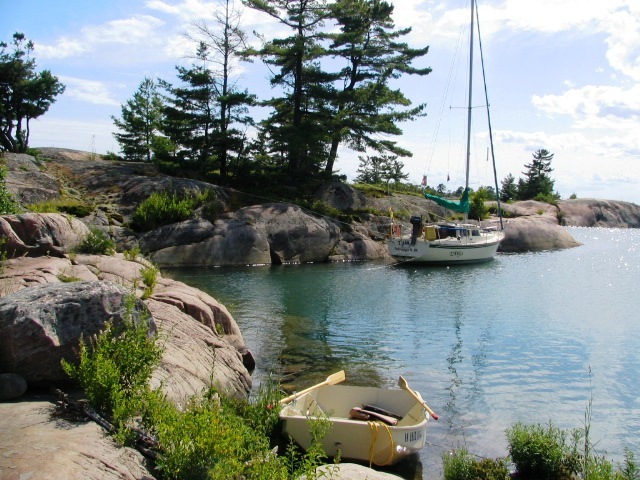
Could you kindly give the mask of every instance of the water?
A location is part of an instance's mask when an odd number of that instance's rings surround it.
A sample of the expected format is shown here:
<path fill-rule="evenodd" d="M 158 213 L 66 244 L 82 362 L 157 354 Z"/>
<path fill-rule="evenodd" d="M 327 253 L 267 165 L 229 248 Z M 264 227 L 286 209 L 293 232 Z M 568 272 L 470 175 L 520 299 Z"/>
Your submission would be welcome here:
<path fill-rule="evenodd" d="M 640 454 L 640 230 L 570 228 L 570 233 L 585 245 L 564 251 L 498 256 L 492 262 L 474 266 L 443 267 L 405 266 L 390 267 L 373 263 L 351 263 L 266 267 L 222 268 L 172 271 L 166 274 L 210 293 L 232 311 L 259 366 L 253 377 L 256 386 L 270 372 L 277 372 L 288 389 L 300 389 L 318 382 L 339 369 L 345 369 L 348 383 L 394 387 L 402 374 L 413 389 L 418 390 L 441 419 L 430 423 L 427 446 L 410 466 L 398 472 L 406 478 L 441 478 L 441 453 L 463 445 L 475 455 L 494 457 L 507 455 L 506 430 L 517 422 L 553 424 L 562 428 L 583 428 L 588 404 L 592 403 L 591 439 L 597 442 L 597 451 L 618 462 L 625 447 Z"/>

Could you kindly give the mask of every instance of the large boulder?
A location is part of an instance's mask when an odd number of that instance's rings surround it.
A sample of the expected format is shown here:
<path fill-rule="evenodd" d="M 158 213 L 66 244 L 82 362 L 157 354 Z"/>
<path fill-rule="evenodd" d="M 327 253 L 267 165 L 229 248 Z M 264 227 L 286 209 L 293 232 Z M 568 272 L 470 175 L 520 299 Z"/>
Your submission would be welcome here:
<path fill-rule="evenodd" d="M 249 373 L 243 364 L 243 358 L 239 351 L 229 345 L 226 341 L 204 325 L 195 321 L 176 306 L 152 299 L 147 302 L 154 319 L 159 326 L 161 339 L 167 339 L 162 344 L 164 348 L 160 366 L 155 370 L 151 383 L 153 387 L 161 387 L 170 400 L 183 405 L 189 397 L 199 394 L 205 389 L 212 385 L 220 392 L 230 397 L 246 398 L 251 388 L 252 381 Z"/>
<path fill-rule="evenodd" d="M 340 240 L 335 246 L 329 259 L 331 261 L 362 261 L 388 258 L 388 251 L 385 243 L 382 243 L 371 238 L 371 233 L 365 228 L 360 226 L 355 228 L 342 232 Z"/>
<path fill-rule="evenodd" d="M 47 284 L 25 289 L 0 298 L 0 373 L 15 373 L 23 376 L 30 387 L 46 387 L 69 380 L 61 365 L 62 358 L 73 361 L 77 358 L 77 350 L 81 337 L 88 338 L 100 332 L 108 320 L 121 321 L 125 313 L 124 303 L 127 290 L 116 284 L 100 281 Z M 156 328 L 143 302 L 137 301 L 132 312 L 134 319 L 148 318 L 150 330 L 155 333 Z"/>
<path fill-rule="evenodd" d="M 571 226 L 594 227 L 627 228 L 640 228 L 640 206 L 628 202 L 590 199 L 575 199 L 558 202 L 561 217 L 563 224 Z"/>
<path fill-rule="evenodd" d="M 554 217 L 541 215 L 532 217 L 528 216 L 510 219 L 506 221 L 505 230 L 505 236 L 499 247 L 499 252 L 510 253 L 518 253 L 532 251 L 538 251 L 553 250 L 571 248 L 581 245 L 581 243 L 576 241 L 565 228 L 558 225 Z"/>
<path fill-rule="evenodd" d="M 159 228 L 143 235 L 140 240 L 141 250 L 146 253 L 153 262 L 162 267 L 184 267 L 230 265 L 267 264 L 271 262 L 269 243 L 267 238 L 246 221 L 232 218 L 216 221 L 214 225 L 207 221 L 200 219 L 187 221 Z"/>
<path fill-rule="evenodd" d="M 251 389 L 250 371 L 255 367 L 255 360 L 245 344 L 239 327 L 227 309 L 206 293 L 157 274 L 157 283 L 150 298 L 146 302 L 152 317 L 160 332 L 160 337 L 165 350 L 159 367 L 152 378 L 155 386 L 161 385 L 167 396 L 177 402 L 183 402 L 186 396 L 192 395 L 213 384 L 231 396 L 244 397 Z M 0 275 L 0 295 L 6 295 L 1 301 L 11 306 L 14 296 L 9 293 L 36 291 L 28 287 L 58 286 L 61 290 L 70 285 L 83 291 L 83 284 L 102 284 L 116 286 L 123 291 L 142 295 L 144 285 L 140 280 L 142 269 L 151 267 L 145 260 L 127 261 L 122 256 L 76 255 L 73 264 L 68 258 L 16 258 L 6 262 L 4 271 Z M 24 333 L 17 333 L 15 341 L 0 328 L 0 373 L 7 370 L 1 356 L 5 350 L 2 341 L 16 344 L 27 341 Z M 64 311 L 60 305 L 72 300 L 58 294 L 48 305 L 39 305 L 45 311 Z M 59 354 L 54 354 L 57 347 L 54 342 L 38 351 L 43 357 L 52 356 L 46 363 L 59 364 Z M 39 383 L 48 384 L 60 379 L 59 373 L 56 369 L 55 376 Z M 39 307 L 34 303 L 34 318 L 39 318 Z M 76 347 L 80 338 L 78 333 L 71 344 Z M 84 335 L 96 333 L 93 326 Z M 90 296 L 91 290 L 83 293 Z M 24 360 L 28 365 L 32 360 Z"/>
<path fill-rule="evenodd" d="M 268 239 L 272 263 L 276 264 L 289 263 L 321 262 L 326 261 L 330 253 L 339 239 L 340 229 L 333 221 L 309 212 L 296 205 L 281 203 L 274 203 L 251 206 L 241 209 L 234 214 L 235 218 L 243 220 L 253 225 L 256 230 Z"/>
<path fill-rule="evenodd" d="M 148 254 L 152 261 L 160 266 L 198 266 L 299 263 L 327 261 L 340 236 L 340 228 L 330 220 L 310 213 L 295 205 L 282 203 L 275 203 L 246 207 L 217 220 L 214 224 L 202 219 L 191 220 L 163 227 L 147 233 L 141 237 L 140 244 L 142 251 Z"/>
<path fill-rule="evenodd" d="M 55 410 L 54 399 L 46 395 L 40 394 L 36 396 L 26 396 L 25 401 L 0 403 L 0 479 L 9 480 L 30 479 L 34 480 L 57 479 L 80 480 L 154 480 L 141 454 L 133 449 L 119 446 L 94 422 L 69 422 L 53 415 Z"/>
<path fill-rule="evenodd" d="M 7 188 L 17 199 L 23 205 L 35 204 L 55 199 L 60 196 L 60 184 L 54 176 L 42 171 L 43 165 L 32 156 L 27 154 L 19 154 L 6 152 L 4 155 L 6 161 L 8 172 L 6 182 Z"/>
<path fill-rule="evenodd" d="M 88 227 L 80 221 L 70 216 L 59 214 L 26 213 L 17 215 L 6 215 L 0 217 L 0 236 L 6 239 L 5 249 L 10 257 L 47 255 L 61 257 L 72 250 L 84 240 L 89 233 Z"/>

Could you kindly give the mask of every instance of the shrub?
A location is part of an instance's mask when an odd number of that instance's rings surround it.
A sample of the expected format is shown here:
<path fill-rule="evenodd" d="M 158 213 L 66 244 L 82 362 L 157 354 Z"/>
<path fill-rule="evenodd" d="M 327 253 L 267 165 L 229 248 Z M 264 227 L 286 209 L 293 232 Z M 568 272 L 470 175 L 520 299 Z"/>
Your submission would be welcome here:
<path fill-rule="evenodd" d="M 11 193 L 7 190 L 5 181 L 7 172 L 6 166 L 0 163 L 0 215 L 9 214 L 13 214 L 20 213 L 21 209 L 19 204 Z"/>
<path fill-rule="evenodd" d="M 68 375 L 79 383 L 91 404 L 113 420 L 121 435 L 125 438 L 126 422 L 142 410 L 142 399 L 149 391 L 148 382 L 161 357 L 162 349 L 157 345 L 155 337 L 149 335 L 150 316 L 142 314 L 139 318 L 134 318 L 136 297 L 132 294 L 125 297 L 125 312 L 120 322 L 109 321 L 102 332 L 87 341 L 81 340 L 78 364 L 73 364 L 65 360 L 62 361 L 63 368 Z"/>
<path fill-rule="evenodd" d="M 504 459 L 487 459 L 478 460 L 472 457 L 466 449 L 443 454 L 444 480 L 508 480 L 510 475 Z"/>
<path fill-rule="evenodd" d="M 519 423 L 507 430 L 507 435 L 510 456 L 519 473 L 523 478 L 541 480 L 559 480 L 570 479 L 576 468 L 575 457 L 567 443 L 567 433 L 549 423 L 546 427 L 539 424 L 535 425 L 526 425 Z"/>
<path fill-rule="evenodd" d="M 137 207 L 132 217 L 132 228 L 137 231 L 148 231 L 166 225 L 186 220 L 192 216 L 197 208 L 204 204 L 214 201 L 215 194 L 212 190 L 208 190 L 200 193 L 185 193 L 179 194 L 175 192 L 154 192 Z"/>
<path fill-rule="evenodd" d="M 94 210 L 94 206 L 69 198 L 61 198 L 53 200 L 45 201 L 34 204 L 26 205 L 26 208 L 32 212 L 41 213 L 66 213 L 73 216 L 82 218 L 90 214 Z"/>
<path fill-rule="evenodd" d="M 88 236 L 80 243 L 76 249 L 77 253 L 93 254 L 100 255 L 109 255 L 115 252 L 115 243 L 106 233 L 95 227 L 91 227 Z"/>
<path fill-rule="evenodd" d="M 124 258 L 129 261 L 135 261 L 140 254 L 141 252 L 139 246 L 138 247 L 137 245 L 132 248 L 128 250 L 123 251 Z"/>
<path fill-rule="evenodd" d="M 143 299 L 149 298 L 152 294 L 155 287 L 157 283 L 157 278 L 159 273 L 159 269 L 153 265 L 148 266 L 144 267 L 140 270 L 141 277 L 143 282 L 146 288 L 142 296 Z"/>

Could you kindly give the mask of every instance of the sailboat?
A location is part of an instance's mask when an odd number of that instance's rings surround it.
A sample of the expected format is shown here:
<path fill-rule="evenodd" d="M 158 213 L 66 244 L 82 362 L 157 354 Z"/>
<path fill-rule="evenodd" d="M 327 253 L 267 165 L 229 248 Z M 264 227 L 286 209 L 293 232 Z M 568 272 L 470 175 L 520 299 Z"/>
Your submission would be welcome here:
<path fill-rule="evenodd" d="M 411 216 L 410 221 L 413 230 L 407 235 L 402 235 L 399 225 L 392 224 L 390 237 L 387 242 L 388 250 L 390 255 L 402 260 L 421 263 L 450 264 L 475 263 L 487 261 L 493 258 L 504 235 L 503 231 L 494 228 L 487 228 L 467 221 L 470 207 L 469 194 L 469 175 L 471 139 L 473 61 L 473 47 L 475 16 L 475 0 L 471 0 L 469 71 L 469 86 L 467 114 L 466 177 L 465 188 L 459 201 L 453 201 L 425 193 L 425 197 L 450 210 L 464 215 L 464 221 L 459 223 L 438 223 L 425 225 L 421 216 Z M 490 121 L 488 129 L 491 133 Z"/>

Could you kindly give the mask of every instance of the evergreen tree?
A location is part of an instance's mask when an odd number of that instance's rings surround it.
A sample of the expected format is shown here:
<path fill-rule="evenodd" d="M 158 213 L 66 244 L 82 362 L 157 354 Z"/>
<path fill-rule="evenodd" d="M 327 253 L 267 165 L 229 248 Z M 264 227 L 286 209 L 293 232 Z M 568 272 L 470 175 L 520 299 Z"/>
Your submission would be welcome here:
<path fill-rule="evenodd" d="M 511 174 L 509 174 L 501 181 L 500 198 L 501 201 L 506 202 L 517 199 L 518 197 L 518 188 L 515 182 L 515 177 Z"/>
<path fill-rule="evenodd" d="M 119 144 L 125 159 L 132 161 L 151 161 L 154 142 L 161 126 L 163 103 L 162 97 L 159 92 L 156 83 L 153 79 L 145 77 L 131 99 L 121 106 L 121 119 L 111 116 L 112 120 L 120 132 L 113 134 Z"/>
<path fill-rule="evenodd" d="M 6 51 L 8 44 L 0 41 L 0 148 L 14 153 L 24 153 L 28 150 L 30 130 L 30 121 L 46 113 L 57 96 L 64 92 L 65 86 L 48 70 L 37 73 L 35 61 L 31 56 L 34 48 L 33 42 L 26 39 L 24 34 L 15 32 L 13 36 L 13 53 Z"/>
<path fill-rule="evenodd" d="M 334 79 L 320 70 L 318 60 L 327 53 L 319 43 L 319 29 L 330 13 L 324 0 L 243 0 L 246 5 L 268 14 L 279 21 L 291 31 L 291 35 L 287 37 L 263 42 L 261 49 L 251 53 L 258 56 L 275 71 L 271 79 L 271 85 L 283 89 L 283 96 L 274 98 L 263 103 L 273 108 L 273 113 L 261 124 L 261 128 L 269 134 L 270 141 L 279 146 L 285 146 L 290 176 L 301 177 L 315 173 L 324 157 L 327 138 L 326 127 L 322 120 L 326 118 L 325 103 L 323 99 L 331 88 L 329 84 Z"/>
<path fill-rule="evenodd" d="M 409 120 L 421 115 L 426 105 L 422 104 L 405 110 L 411 103 L 401 91 L 392 89 L 389 85 L 390 80 L 398 78 L 403 74 L 425 75 L 431 72 L 431 68 L 416 68 L 411 65 L 413 61 L 427 54 L 428 47 L 414 49 L 398 40 L 411 32 L 411 28 L 396 30 L 392 18 L 394 7 L 391 3 L 379 0 L 338 0 L 332 7 L 331 11 L 341 31 L 326 36 L 332 41 L 329 50 L 331 56 L 340 60 L 345 66 L 335 75 L 342 87 L 331 99 L 332 117 L 328 124 L 331 136 L 331 144 L 325 170 L 330 175 L 333 171 L 339 145 L 344 142 L 357 151 L 364 151 L 368 148 L 381 152 L 388 152 L 397 156 L 411 156 L 410 152 L 399 147 L 395 142 L 379 139 L 377 135 L 400 135 L 403 131 L 397 126 L 398 122 Z"/>
<path fill-rule="evenodd" d="M 538 196 L 549 197 L 553 197 L 554 182 L 549 175 L 553 170 L 550 165 L 554 155 L 545 149 L 536 150 L 532 155 L 534 160 L 529 164 L 525 164 L 526 171 L 522 172 L 525 176 L 522 186 L 523 190 L 519 189 L 519 197 L 524 200 L 528 199 L 532 199 Z"/>
<path fill-rule="evenodd" d="M 200 64 L 192 64 L 191 68 L 176 66 L 178 79 L 182 82 L 182 86 L 175 86 L 161 79 L 160 84 L 168 93 L 164 110 L 163 132 L 175 146 L 175 154 L 174 159 L 181 163 L 188 163 L 194 165 L 200 172 L 206 172 L 211 165 L 215 151 L 214 146 L 215 132 L 217 120 L 216 105 L 217 100 L 214 75 L 208 67 L 209 59 L 209 48 L 204 42 L 200 42 L 196 54 L 196 59 Z"/>
<path fill-rule="evenodd" d="M 235 62 L 243 57 L 243 52 L 247 50 L 246 35 L 240 27 L 241 12 L 233 8 L 232 0 L 219 0 L 220 7 L 214 13 L 214 28 L 210 28 L 205 22 L 193 23 L 197 37 L 207 46 L 210 53 L 209 57 L 214 75 L 212 79 L 215 92 L 214 98 L 217 121 L 214 133 L 214 145 L 221 176 L 226 178 L 231 154 L 238 156 L 242 154 L 245 136 L 240 129 L 244 126 L 253 124 L 252 118 L 248 116 L 248 106 L 255 104 L 256 96 L 249 94 L 247 90 L 241 91 L 232 81 L 233 66 Z"/>

